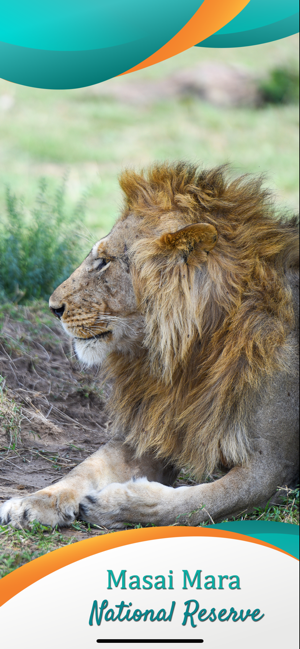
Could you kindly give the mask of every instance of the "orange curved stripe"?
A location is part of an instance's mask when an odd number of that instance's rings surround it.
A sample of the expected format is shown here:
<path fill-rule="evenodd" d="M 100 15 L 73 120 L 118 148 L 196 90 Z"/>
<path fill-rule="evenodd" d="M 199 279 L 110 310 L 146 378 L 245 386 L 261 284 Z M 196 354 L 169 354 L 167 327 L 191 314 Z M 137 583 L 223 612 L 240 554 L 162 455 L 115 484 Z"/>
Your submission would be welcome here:
<path fill-rule="evenodd" d="M 200 536 L 226 538 L 249 542 L 271 548 L 283 553 L 295 559 L 292 555 L 279 548 L 261 540 L 238 533 L 206 528 L 168 527 L 149 528 L 117 532 L 89 539 L 64 547 L 42 556 L 23 566 L 6 576 L 0 582 L 0 606 L 29 586 L 50 574 L 64 567 L 82 559 L 107 550 L 135 543 L 152 540 L 166 538 Z"/>
<path fill-rule="evenodd" d="M 233 0 L 225 2 L 222 0 L 204 0 L 203 3 L 184 27 L 169 41 L 156 52 L 136 66 L 135 66 L 122 74 L 127 74 L 150 66 L 172 57 L 190 48 L 218 31 L 227 24 L 239 13 L 243 10 L 250 0 Z"/>

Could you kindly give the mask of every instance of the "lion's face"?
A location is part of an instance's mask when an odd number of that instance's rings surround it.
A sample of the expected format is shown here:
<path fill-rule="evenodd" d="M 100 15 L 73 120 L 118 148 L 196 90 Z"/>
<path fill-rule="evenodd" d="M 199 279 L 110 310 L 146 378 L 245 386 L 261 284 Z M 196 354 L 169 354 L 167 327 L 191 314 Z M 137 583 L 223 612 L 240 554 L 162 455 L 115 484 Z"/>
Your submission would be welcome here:
<path fill-rule="evenodd" d="M 132 219 L 127 219 L 126 222 L 118 222 L 109 235 L 96 243 L 87 257 L 71 276 L 56 289 L 49 300 L 49 306 L 60 319 L 65 330 L 74 340 L 74 347 L 78 358 L 88 365 L 101 363 L 110 351 L 116 351 L 132 352 L 142 339 L 143 325 L 143 318 L 138 312 L 135 295 L 133 288 L 127 252 L 132 240 L 132 236 L 136 237 L 136 223 L 132 234 L 133 226 Z"/>
<path fill-rule="evenodd" d="M 95 244 L 87 257 L 75 272 L 53 292 L 49 302 L 50 309 L 59 317 L 66 332 L 74 338 L 74 346 L 77 357 L 88 365 L 99 364 L 113 351 L 136 354 L 139 346 L 154 347 L 154 355 L 170 354 L 177 357 L 177 363 L 185 354 L 184 345 L 189 346 L 193 336 L 189 326 L 189 317 L 181 300 L 177 301 L 173 297 L 180 285 L 182 295 L 191 290 L 193 269 L 207 263 L 207 253 L 214 248 L 217 238 L 216 227 L 206 223 L 193 223 L 187 226 L 178 212 L 166 213 L 154 224 L 149 224 L 133 213 L 126 214 L 117 221 L 110 234 Z M 177 332 L 178 324 L 183 320 L 187 322 L 186 337 L 182 328 Z M 171 330 L 174 322 L 176 331 Z"/>

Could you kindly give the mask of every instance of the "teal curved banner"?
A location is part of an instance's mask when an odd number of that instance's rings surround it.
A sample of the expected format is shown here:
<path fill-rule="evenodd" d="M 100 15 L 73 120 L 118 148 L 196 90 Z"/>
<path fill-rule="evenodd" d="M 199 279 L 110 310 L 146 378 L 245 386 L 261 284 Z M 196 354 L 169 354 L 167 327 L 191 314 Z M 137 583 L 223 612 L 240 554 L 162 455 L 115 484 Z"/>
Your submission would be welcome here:
<path fill-rule="evenodd" d="M 37 50 L 76 52 L 80 51 L 103 50 L 141 41 L 148 38 L 153 52 L 158 44 L 162 45 L 181 29 L 202 4 L 203 0 L 187 0 L 183 3 L 175 2 L 171 0 L 146 0 L 142 2 L 138 0 L 89 0 L 78 0 L 29 0 L 14 0 L 14 2 L 2 3 L 0 14 L 0 41 L 7 43 Z"/>
<path fill-rule="evenodd" d="M 87 0 L 83 3 L 78 0 L 26 0 L 16 0 L 2 4 L 0 11 L 0 77 L 19 84 L 41 88 L 68 89 L 92 85 L 121 74 L 140 64 L 166 45 L 175 36 L 181 38 L 181 31 L 202 8 L 203 0 L 146 0 L 142 3 L 138 0 Z M 236 47 L 253 45 L 286 37 L 298 31 L 298 0 L 286 0 L 285 4 L 277 0 L 249 0 L 237 16 L 216 33 L 197 45 L 203 47 Z M 218 14 L 218 0 L 205 0 L 203 15 L 209 20 Z M 233 5 L 236 10 L 225 14 L 231 17 L 238 9 L 232 0 L 228 0 L 227 9 Z M 186 49 L 189 43 L 183 36 L 183 46 L 167 56 Z M 214 33 L 212 21 L 206 34 Z M 201 17 L 197 24 L 201 26 Z"/>
<path fill-rule="evenodd" d="M 136 65 L 154 53 L 173 37 L 190 19 L 202 4 L 204 0 L 185 0 L 184 4 L 171 0 L 149 0 L 142 3 L 138 0 L 94 0 L 87 0 L 83 3 L 78 0 L 44 0 L 29 0 L 25 3 L 21 0 L 16 0 L 12 3 L 3 3 L 0 12 L 0 77 L 24 85 L 42 88 L 65 89 L 88 86 L 118 75 Z"/>
<path fill-rule="evenodd" d="M 290 524 L 267 521 L 234 521 L 226 523 L 216 524 L 209 526 L 213 528 L 241 534 L 252 537 L 270 544 L 281 550 L 286 552 L 299 560 L 299 526 Z"/>
<path fill-rule="evenodd" d="M 143 60 L 152 53 L 152 38 L 145 38 L 118 46 L 84 51 L 51 51 L 27 48 L 0 42 L 0 76 L 5 79 L 22 85 L 40 88 L 57 89 L 67 89 L 83 87 L 98 83 L 121 74 Z"/>
<path fill-rule="evenodd" d="M 286 0 L 286 2 L 282 2 L 278 0 L 250 0 L 249 4 L 231 21 L 224 27 L 209 38 L 198 44 L 199 47 L 224 48 L 239 47 L 256 45 L 284 38 L 299 32 L 299 5 L 298 0 Z"/>

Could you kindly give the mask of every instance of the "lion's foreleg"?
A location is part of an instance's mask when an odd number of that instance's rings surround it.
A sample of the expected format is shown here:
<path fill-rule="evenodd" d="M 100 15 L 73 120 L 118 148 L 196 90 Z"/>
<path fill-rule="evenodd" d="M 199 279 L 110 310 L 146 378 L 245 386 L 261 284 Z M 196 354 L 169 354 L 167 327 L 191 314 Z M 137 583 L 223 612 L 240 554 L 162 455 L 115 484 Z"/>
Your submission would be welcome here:
<path fill-rule="evenodd" d="M 80 506 L 83 501 L 93 501 L 93 494 L 112 482 L 122 483 L 134 478 L 146 476 L 151 480 L 163 480 L 163 468 L 159 463 L 148 458 L 136 460 L 126 446 L 121 443 L 108 443 L 74 469 L 60 481 L 28 496 L 21 498 L 13 498 L 0 506 L 0 523 L 24 527 L 31 521 L 36 520 L 45 525 L 67 525 L 80 515 L 84 517 L 85 508 Z"/>
<path fill-rule="evenodd" d="M 94 495 L 94 501 L 87 504 L 86 519 L 110 527 L 121 527 L 129 523 L 136 523 L 162 525 L 178 524 L 189 525 L 197 525 L 205 521 L 216 521 L 248 511 L 264 503 L 275 493 L 278 486 L 286 484 L 288 480 L 290 462 L 279 461 L 266 440 L 259 440 L 256 451 L 246 467 L 236 467 L 232 469 L 223 477 L 215 482 L 188 487 L 171 488 L 155 482 L 150 482 L 145 479 L 135 481 L 131 480 L 122 484 L 110 484 L 101 491 Z"/>
<path fill-rule="evenodd" d="M 234 515 L 260 504 L 264 497 L 262 493 L 253 493 L 251 476 L 247 469 L 241 468 L 235 468 L 222 478 L 214 483 L 202 484 L 197 486 L 173 488 L 165 486 L 156 482 L 150 482 L 145 479 L 135 481 L 131 480 L 122 484 L 110 484 L 101 491 L 93 495 L 93 500 L 84 499 L 85 520 L 103 525 L 107 527 L 121 528 L 132 523 L 163 525 L 197 525 L 206 521 L 216 522 L 221 518 Z M 276 484 L 271 492 L 276 491 Z"/>
<path fill-rule="evenodd" d="M 253 408 L 251 427 L 253 451 L 246 465 L 233 468 L 223 477 L 215 482 L 188 487 L 171 488 L 158 483 L 145 480 L 129 481 L 122 484 L 110 484 L 94 495 L 94 502 L 87 505 L 86 518 L 92 522 L 98 522 L 108 526 L 120 527 L 127 523 L 152 523 L 157 525 L 180 524 L 196 525 L 207 520 L 217 521 L 250 510 L 267 502 L 279 487 L 291 484 L 298 476 L 298 412 L 295 404 L 298 394 L 296 378 L 289 379 L 281 375 L 268 388 L 258 407 Z"/>

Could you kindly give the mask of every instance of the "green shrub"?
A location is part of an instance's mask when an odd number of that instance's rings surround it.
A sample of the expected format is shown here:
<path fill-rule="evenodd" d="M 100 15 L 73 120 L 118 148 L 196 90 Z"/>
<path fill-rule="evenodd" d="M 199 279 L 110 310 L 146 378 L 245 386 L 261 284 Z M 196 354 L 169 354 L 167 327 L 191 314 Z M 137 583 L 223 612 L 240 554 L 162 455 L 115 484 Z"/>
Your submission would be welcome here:
<path fill-rule="evenodd" d="M 66 278 L 75 267 L 83 253 L 83 246 L 82 239 L 79 235 L 84 213 L 84 207 L 83 202 L 79 203 L 71 213 L 67 213 L 65 205 L 65 181 L 53 196 L 49 196 L 46 180 L 42 179 L 33 209 L 27 212 L 22 201 L 12 194 L 9 188 L 6 193 L 6 208 L 4 216 L 0 220 L 0 300 L 11 300 L 19 302 L 25 302 L 29 300 L 43 298 L 47 300 L 54 289 L 58 285 Z"/>
<path fill-rule="evenodd" d="M 277 67 L 270 72 L 268 77 L 260 82 L 259 89 L 264 103 L 282 104 L 295 103 L 299 100 L 299 78 L 297 72 L 289 68 Z"/>

